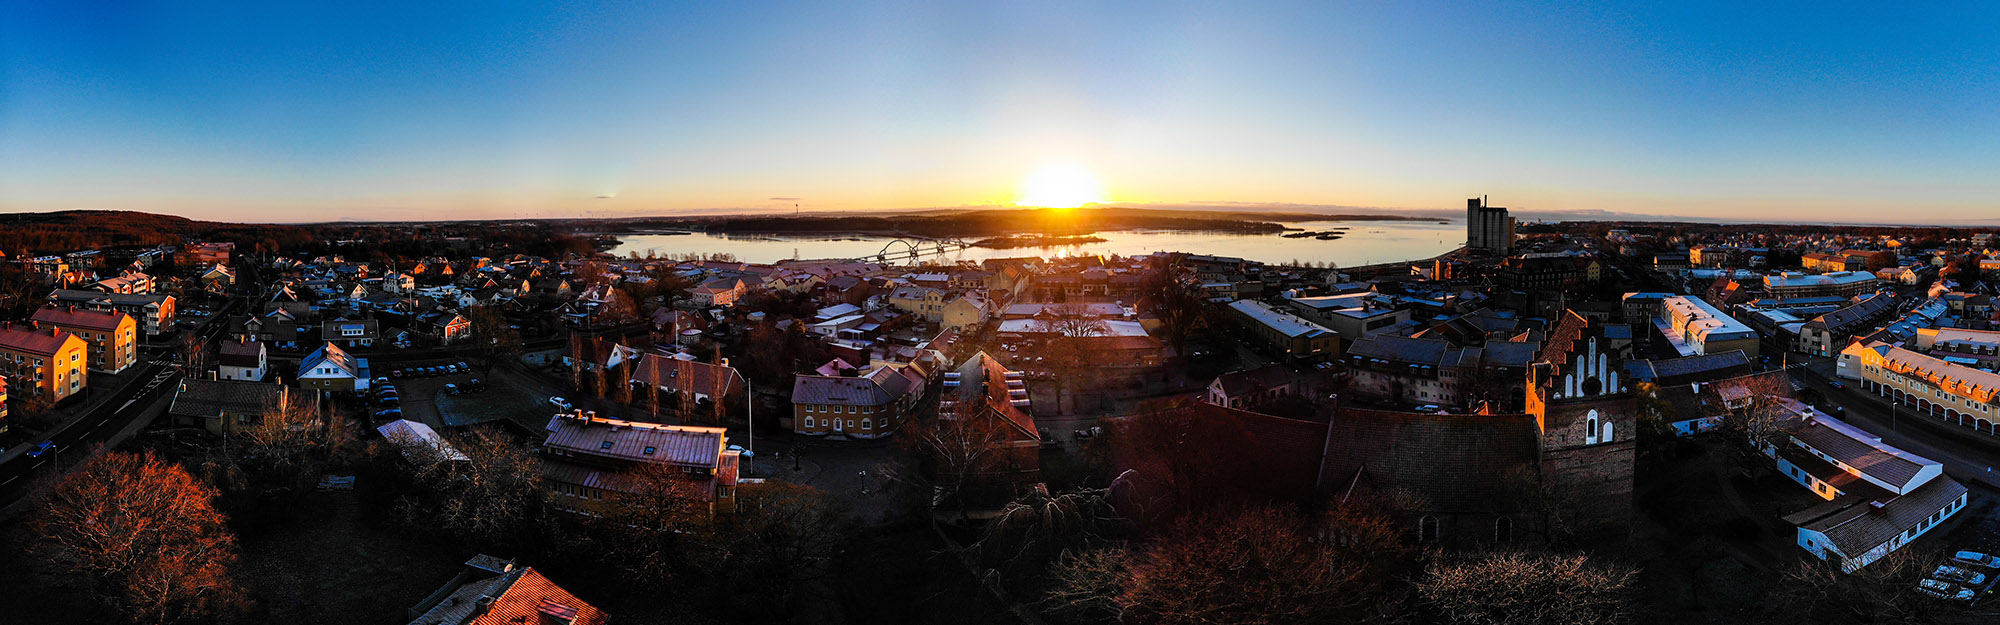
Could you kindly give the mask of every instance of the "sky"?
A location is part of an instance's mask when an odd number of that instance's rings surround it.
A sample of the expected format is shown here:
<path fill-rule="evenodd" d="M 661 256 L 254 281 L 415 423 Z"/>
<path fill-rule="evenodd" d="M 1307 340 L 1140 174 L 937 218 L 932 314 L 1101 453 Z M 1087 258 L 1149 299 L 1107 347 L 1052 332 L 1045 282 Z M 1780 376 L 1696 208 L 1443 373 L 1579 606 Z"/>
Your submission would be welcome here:
<path fill-rule="evenodd" d="M 0 3 L 0 212 L 94 209 L 142 210 L 229 221 L 289 222 L 811 211 L 1007 205 L 1022 196 L 1022 181 L 1052 167 L 1087 172 L 1108 202 L 1134 205 L 1450 209 L 1479 194 L 1520 210 L 1784 221 L 2000 223 L 2000 45 L 2000 4 L 1760 3 L 1319 2 L 1284 3 L 951 2 L 731 3 L 358 2 L 316 3 L 94 2 Z"/>

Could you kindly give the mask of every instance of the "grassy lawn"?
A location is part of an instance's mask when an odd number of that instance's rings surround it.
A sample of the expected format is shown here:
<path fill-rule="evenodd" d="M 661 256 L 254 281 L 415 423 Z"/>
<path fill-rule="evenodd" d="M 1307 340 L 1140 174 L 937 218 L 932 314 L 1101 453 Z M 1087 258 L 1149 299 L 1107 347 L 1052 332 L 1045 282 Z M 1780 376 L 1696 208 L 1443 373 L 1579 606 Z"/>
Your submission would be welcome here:
<path fill-rule="evenodd" d="M 543 398 L 533 396 L 518 388 L 493 383 L 485 392 L 452 395 L 441 392 L 436 396 L 436 408 L 441 418 L 447 426 L 462 426 L 501 420 L 510 420 L 525 427 L 530 431 L 541 431 L 547 424 L 554 410 L 546 405 Z"/>

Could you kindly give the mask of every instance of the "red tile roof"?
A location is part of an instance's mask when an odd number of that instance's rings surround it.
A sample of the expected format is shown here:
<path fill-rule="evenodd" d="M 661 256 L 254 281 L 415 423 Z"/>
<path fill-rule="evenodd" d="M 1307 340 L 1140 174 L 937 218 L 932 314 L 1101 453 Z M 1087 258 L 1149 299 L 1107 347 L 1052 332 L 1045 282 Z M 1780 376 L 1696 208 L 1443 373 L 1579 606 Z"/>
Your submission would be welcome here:
<path fill-rule="evenodd" d="M 69 341 L 75 341 L 79 344 L 83 343 L 82 339 L 55 327 L 36 328 L 30 325 L 9 324 L 0 325 L 0 349 L 5 349 L 52 357 L 69 346 Z"/>
<path fill-rule="evenodd" d="M 90 310 L 71 306 L 59 308 L 45 308 L 37 310 L 31 318 L 35 322 L 66 327 L 71 327 L 100 332 L 112 332 L 130 316 L 124 313 L 111 310 Z"/>

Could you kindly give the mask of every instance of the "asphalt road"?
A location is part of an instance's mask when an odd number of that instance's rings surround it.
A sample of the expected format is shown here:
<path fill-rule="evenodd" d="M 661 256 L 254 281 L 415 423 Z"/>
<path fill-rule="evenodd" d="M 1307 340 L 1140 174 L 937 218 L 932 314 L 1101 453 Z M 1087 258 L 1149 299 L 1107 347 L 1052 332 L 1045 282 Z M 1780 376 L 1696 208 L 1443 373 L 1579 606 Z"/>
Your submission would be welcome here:
<path fill-rule="evenodd" d="M 149 362 L 139 365 L 137 380 L 100 405 L 99 409 L 56 432 L 48 439 L 55 447 L 38 456 L 20 455 L 0 466 L 0 508 L 10 504 L 27 493 L 38 478 L 55 475 L 62 469 L 72 466 L 97 444 L 103 442 L 161 401 L 170 398 L 181 377 L 179 370 L 173 367 Z"/>

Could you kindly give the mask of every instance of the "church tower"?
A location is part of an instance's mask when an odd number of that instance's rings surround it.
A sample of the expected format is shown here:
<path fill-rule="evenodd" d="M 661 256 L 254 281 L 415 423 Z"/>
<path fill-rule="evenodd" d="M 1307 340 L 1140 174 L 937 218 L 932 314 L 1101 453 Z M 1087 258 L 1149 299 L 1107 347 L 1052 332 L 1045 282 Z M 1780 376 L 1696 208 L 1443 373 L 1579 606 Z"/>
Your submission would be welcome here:
<path fill-rule="evenodd" d="M 1551 493 L 1573 531 L 1586 535 L 1603 535 L 1627 532 L 1633 511 L 1633 480 L 1636 455 L 1636 402 L 1622 364 L 1603 335 L 1602 327 L 1570 310 L 1564 311 L 1529 370 L 1526 398 L 1527 410 L 1536 420 L 1540 435 L 1540 469 L 1544 492 Z"/>

